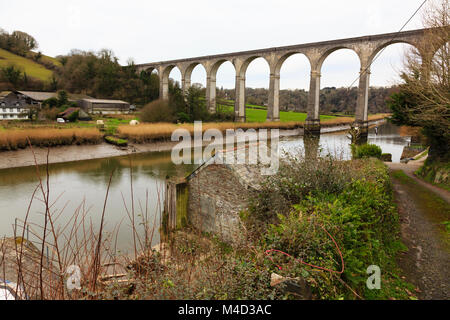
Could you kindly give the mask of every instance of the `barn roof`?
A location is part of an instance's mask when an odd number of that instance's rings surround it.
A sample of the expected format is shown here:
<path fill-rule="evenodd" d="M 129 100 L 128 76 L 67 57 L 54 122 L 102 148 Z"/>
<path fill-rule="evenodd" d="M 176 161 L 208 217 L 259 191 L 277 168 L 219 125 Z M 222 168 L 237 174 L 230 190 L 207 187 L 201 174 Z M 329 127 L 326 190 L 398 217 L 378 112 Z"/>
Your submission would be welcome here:
<path fill-rule="evenodd" d="M 36 101 L 42 102 L 50 98 L 57 97 L 57 92 L 48 92 L 28 91 L 16 91 L 16 92 L 24 95 Z M 91 97 L 83 94 L 79 94 L 67 93 L 68 95 L 68 100 L 70 101 L 74 101 L 82 99 L 91 99 Z"/>
<path fill-rule="evenodd" d="M 3 98 L 7 96 L 13 92 L 10 91 L 1 91 L 0 94 L 0 98 Z"/>
<path fill-rule="evenodd" d="M 27 91 L 17 91 L 17 92 L 26 96 L 36 101 L 40 101 L 41 102 L 43 101 L 57 96 L 57 93 L 55 92 L 45 92 Z"/>

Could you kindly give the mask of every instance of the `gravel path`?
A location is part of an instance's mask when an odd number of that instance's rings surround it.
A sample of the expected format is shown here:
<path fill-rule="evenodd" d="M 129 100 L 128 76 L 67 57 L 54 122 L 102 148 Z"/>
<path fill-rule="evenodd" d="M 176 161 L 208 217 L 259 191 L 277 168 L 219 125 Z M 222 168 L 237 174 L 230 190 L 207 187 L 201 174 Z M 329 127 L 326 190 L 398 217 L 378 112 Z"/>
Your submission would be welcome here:
<path fill-rule="evenodd" d="M 450 251 L 448 234 L 441 223 L 449 220 L 450 210 L 448 192 L 424 182 L 412 174 L 418 168 L 413 164 L 388 164 L 392 170 L 402 170 L 413 179 L 408 182 L 393 178 L 395 195 L 400 215 L 402 241 L 410 249 L 399 257 L 399 265 L 403 270 L 407 280 L 415 285 L 420 289 L 419 298 L 430 300 L 450 299 Z"/>

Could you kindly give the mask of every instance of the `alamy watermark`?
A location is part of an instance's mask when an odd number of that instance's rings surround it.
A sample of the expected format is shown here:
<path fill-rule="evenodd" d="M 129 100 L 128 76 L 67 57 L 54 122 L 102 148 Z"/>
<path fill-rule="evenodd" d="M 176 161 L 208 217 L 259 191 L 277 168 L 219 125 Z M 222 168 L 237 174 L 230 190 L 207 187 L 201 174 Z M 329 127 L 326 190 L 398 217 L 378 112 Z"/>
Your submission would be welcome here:
<path fill-rule="evenodd" d="M 373 289 L 380 290 L 381 288 L 381 270 L 379 266 L 375 265 L 372 265 L 367 268 L 366 273 L 371 276 L 369 276 L 366 282 L 367 288 L 371 290 L 375 290 Z"/>
<path fill-rule="evenodd" d="M 171 140 L 179 142 L 172 150 L 171 158 L 174 164 L 202 164 L 210 161 L 217 164 L 227 164 L 229 165 L 240 164 L 261 165 L 261 175 L 273 175 L 277 173 L 279 168 L 279 129 L 270 129 L 270 135 L 267 129 L 248 129 L 244 131 L 243 129 L 227 129 L 224 136 L 223 132 L 217 129 L 210 129 L 203 131 L 203 126 L 201 120 L 194 123 L 194 132 L 193 139 L 190 131 L 186 129 L 177 129 L 172 133 Z"/>

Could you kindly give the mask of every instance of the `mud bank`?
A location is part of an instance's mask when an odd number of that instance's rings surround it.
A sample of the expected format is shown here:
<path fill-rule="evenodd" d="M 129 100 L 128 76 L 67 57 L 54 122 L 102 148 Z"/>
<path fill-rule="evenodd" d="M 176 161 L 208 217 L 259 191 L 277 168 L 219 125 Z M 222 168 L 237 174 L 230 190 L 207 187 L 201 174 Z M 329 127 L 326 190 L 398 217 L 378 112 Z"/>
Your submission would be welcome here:
<path fill-rule="evenodd" d="M 56 147 L 51 148 L 48 157 L 48 164 L 86 160 L 106 158 L 138 153 L 169 151 L 180 142 L 158 141 L 153 143 L 143 144 L 130 144 L 125 148 L 120 148 L 110 144 L 104 143 L 96 145 L 76 145 Z M 30 148 L 13 151 L 0 152 L 0 169 L 23 167 L 32 166 L 36 164 L 41 165 L 47 163 L 47 157 L 48 149 L 35 147 L 31 150 Z M 302 136 L 304 132 L 303 128 L 295 129 L 280 129 L 280 137 Z M 341 132 L 349 129 L 350 125 L 346 124 L 342 125 L 330 127 L 324 125 L 321 130 L 322 133 Z M 383 123 L 386 120 L 379 120 L 368 123 L 372 125 Z M 209 143 L 205 141 L 205 146 Z"/>

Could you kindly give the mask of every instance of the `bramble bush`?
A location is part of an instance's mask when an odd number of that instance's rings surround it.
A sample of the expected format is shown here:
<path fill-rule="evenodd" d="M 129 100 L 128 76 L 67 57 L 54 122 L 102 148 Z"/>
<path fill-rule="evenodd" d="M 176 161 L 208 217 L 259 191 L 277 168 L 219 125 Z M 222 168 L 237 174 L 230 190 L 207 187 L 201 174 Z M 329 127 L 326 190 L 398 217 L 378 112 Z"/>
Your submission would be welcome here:
<path fill-rule="evenodd" d="M 276 249 L 287 253 L 298 259 L 314 265 L 337 271 L 341 270 L 341 259 L 331 238 L 323 231 L 322 226 L 333 236 L 340 248 L 345 264 L 345 270 L 342 275 L 313 269 L 281 254 L 273 254 L 274 263 L 282 267 L 281 275 L 294 278 L 303 277 L 308 281 L 316 298 L 325 299 L 351 299 L 357 297 L 348 287 L 360 296 L 381 299 L 393 296 L 405 298 L 405 292 L 398 289 L 402 284 L 386 276 L 383 280 L 384 290 L 373 292 L 366 289 L 366 269 L 371 265 L 378 265 L 386 273 L 395 274 L 395 253 L 403 247 L 398 240 L 398 216 L 393 203 L 392 190 L 387 168 L 379 160 L 371 159 L 342 162 L 329 159 L 320 159 L 309 164 L 284 165 L 279 175 L 272 177 L 260 194 L 256 195 L 248 212 L 243 215 L 248 230 L 257 230 L 252 235 L 264 250 Z M 278 202 L 285 205 L 270 207 L 271 198 L 279 198 Z"/>

